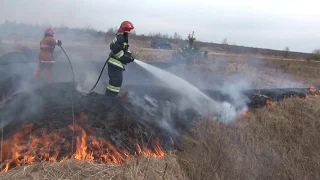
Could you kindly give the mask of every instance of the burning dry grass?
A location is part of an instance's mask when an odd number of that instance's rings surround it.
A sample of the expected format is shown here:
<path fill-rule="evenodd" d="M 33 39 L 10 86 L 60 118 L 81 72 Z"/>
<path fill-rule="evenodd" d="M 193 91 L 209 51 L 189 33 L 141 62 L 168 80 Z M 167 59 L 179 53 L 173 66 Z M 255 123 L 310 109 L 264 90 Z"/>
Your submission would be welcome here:
<path fill-rule="evenodd" d="M 90 161 L 67 160 L 67 161 L 60 163 L 52 163 L 44 162 L 17 168 L 11 170 L 6 173 L 0 174 L 0 179 L 15 180 L 19 179 L 23 180 L 34 179 L 67 179 L 71 180 L 76 179 L 88 179 L 92 180 L 103 179 L 131 179 L 135 180 L 150 179 L 156 180 L 159 179 L 185 179 L 184 175 L 180 168 L 175 156 L 173 155 L 167 155 L 166 157 L 159 159 L 152 157 L 145 157 L 135 158 L 122 165 L 115 165 L 97 164 Z"/>
<path fill-rule="evenodd" d="M 196 127 L 191 130 L 188 134 L 181 139 L 179 146 L 183 151 L 179 156 L 180 163 L 185 170 L 189 179 L 320 179 L 320 157 L 319 153 L 320 149 L 320 100 L 315 98 L 305 100 L 296 98 L 298 99 L 289 99 L 272 107 L 258 110 L 250 113 L 242 118 L 237 120 L 235 124 L 224 125 L 218 122 L 203 120 L 199 121 Z"/>
<path fill-rule="evenodd" d="M 177 146 L 182 151 L 175 155 L 168 153 L 164 158 L 146 157 L 135 157 L 123 164 L 96 164 L 91 161 L 86 161 L 68 160 L 61 163 L 56 162 L 52 163 L 45 162 L 12 169 L 5 173 L 0 173 L 0 179 L 202 179 L 306 179 L 320 179 L 320 157 L 319 153 L 320 149 L 320 99 L 316 98 L 301 99 L 299 98 L 290 98 L 271 107 L 252 111 L 240 118 L 235 123 L 225 124 L 215 121 L 203 119 L 199 120 L 196 126 L 180 139 Z"/>
<path fill-rule="evenodd" d="M 28 124 L 21 128 L 15 133 L 4 140 L 2 145 L 1 154 L 1 171 L 5 172 L 14 167 L 31 164 L 35 162 L 43 161 L 56 162 L 62 162 L 68 159 L 87 160 L 109 163 L 117 163 L 115 164 L 124 163 L 128 158 L 132 158 L 135 156 L 152 156 L 158 158 L 164 157 L 165 153 L 162 149 L 158 137 L 156 144 L 152 144 L 152 149 L 136 144 L 136 146 L 133 154 L 132 154 L 124 149 L 119 149 L 103 138 L 94 136 L 94 129 L 87 125 L 87 116 L 82 112 L 79 122 L 81 121 L 85 123 L 81 125 L 77 124 L 73 125 L 69 125 L 69 128 L 75 132 L 75 152 L 73 152 L 73 144 L 65 137 L 61 135 L 62 131 L 57 131 L 48 133 L 46 129 L 33 130 L 33 124 Z M 65 150 L 72 151 L 65 155 Z"/>

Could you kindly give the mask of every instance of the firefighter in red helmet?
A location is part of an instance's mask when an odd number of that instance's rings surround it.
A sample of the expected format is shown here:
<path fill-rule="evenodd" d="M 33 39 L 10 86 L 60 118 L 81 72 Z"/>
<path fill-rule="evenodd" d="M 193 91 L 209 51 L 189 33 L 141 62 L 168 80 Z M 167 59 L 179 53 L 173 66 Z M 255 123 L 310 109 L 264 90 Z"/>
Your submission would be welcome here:
<path fill-rule="evenodd" d="M 108 67 L 109 83 L 106 90 L 105 95 L 113 97 L 116 97 L 120 91 L 123 79 L 123 72 L 125 69 L 125 65 L 129 63 L 134 61 L 134 59 L 129 49 L 128 40 L 128 35 L 134 28 L 133 24 L 129 21 L 125 21 L 123 22 L 122 22 L 116 34 L 116 36 L 110 45 L 110 49 L 111 51 L 109 55 L 108 62 Z"/>
<path fill-rule="evenodd" d="M 38 66 L 36 70 L 33 75 L 35 78 L 39 77 L 40 74 L 42 70 L 46 69 L 47 71 L 46 76 L 46 80 L 49 81 L 51 80 L 52 72 L 53 72 L 53 68 L 55 61 L 53 55 L 54 50 L 56 45 L 61 46 L 62 44 L 63 43 L 59 40 L 57 40 L 53 37 L 54 35 L 54 33 L 52 29 L 50 28 L 48 28 L 45 32 L 44 36 L 40 43 L 40 52 L 38 55 L 38 59 L 39 61 Z"/>

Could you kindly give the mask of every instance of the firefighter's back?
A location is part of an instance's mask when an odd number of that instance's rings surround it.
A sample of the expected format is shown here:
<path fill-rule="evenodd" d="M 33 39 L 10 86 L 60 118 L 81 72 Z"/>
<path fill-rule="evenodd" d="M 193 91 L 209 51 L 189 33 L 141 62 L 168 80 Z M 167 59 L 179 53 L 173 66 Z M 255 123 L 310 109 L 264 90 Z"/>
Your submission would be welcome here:
<path fill-rule="evenodd" d="M 39 61 L 54 61 L 53 53 L 55 48 L 55 46 L 57 42 L 53 37 L 49 37 L 47 36 L 43 38 L 40 43 L 40 52 L 38 56 Z"/>

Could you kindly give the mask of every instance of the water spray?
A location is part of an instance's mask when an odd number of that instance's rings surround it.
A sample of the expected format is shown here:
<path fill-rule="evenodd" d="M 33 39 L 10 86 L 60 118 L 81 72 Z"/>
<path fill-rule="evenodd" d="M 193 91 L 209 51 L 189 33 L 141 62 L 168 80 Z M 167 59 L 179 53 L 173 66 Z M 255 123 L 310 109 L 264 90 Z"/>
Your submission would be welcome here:
<path fill-rule="evenodd" d="M 148 64 L 138 60 L 134 60 L 138 65 L 145 69 L 152 74 L 158 79 L 166 84 L 170 88 L 188 97 L 187 99 L 191 101 L 192 105 L 189 104 L 190 102 L 182 102 L 181 106 L 191 106 L 197 110 L 197 111 L 203 115 L 208 115 L 208 112 L 211 112 L 213 116 L 217 116 L 220 119 L 224 121 L 229 121 L 233 119 L 237 114 L 236 110 L 234 106 L 227 102 L 219 103 L 215 101 L 201 91 L 196 87 L 185 80 L 175 75 L 161 69 Z"/>
<path fill-rule="evenodd" d="M 145 69 L 156 77 L 170 86 L 171 88 L 184 94 L 190 99 L 197 110 L 203 114 L 208 113 L 209 109 L 214 108 L 216 111 L 216 115 L 220 115 L 222 120 L 228 121 L 235 117 L 237 113 L 236 113 L 234 108 L 231 104 L 225 103 L 220 104 L 216 102 L 197 88 L 185 80 L 170 73 L 165 71 L 143 62 L 139 60 L 135 59 L 135 63 Z M 108 61 L 107 59 L 95 84 L 90 91 L 90 92 L 94 90 L 98 83 L 101 77 L 106 65 Z M 203 102 L 207 102 L 205 106 Z"/>

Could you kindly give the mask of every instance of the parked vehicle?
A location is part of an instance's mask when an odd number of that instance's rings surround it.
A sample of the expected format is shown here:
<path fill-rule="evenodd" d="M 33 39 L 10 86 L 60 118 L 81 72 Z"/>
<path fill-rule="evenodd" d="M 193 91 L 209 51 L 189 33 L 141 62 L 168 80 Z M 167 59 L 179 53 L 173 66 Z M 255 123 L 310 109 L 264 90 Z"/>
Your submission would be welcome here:
<path fill-rule="evenodd" d="M 151 47 L 155 49 L 170 49 L 170 50 L 172 49 L 171 45 L 167 40 L 161 39 L 152 39 L 151 42 Z"/>

